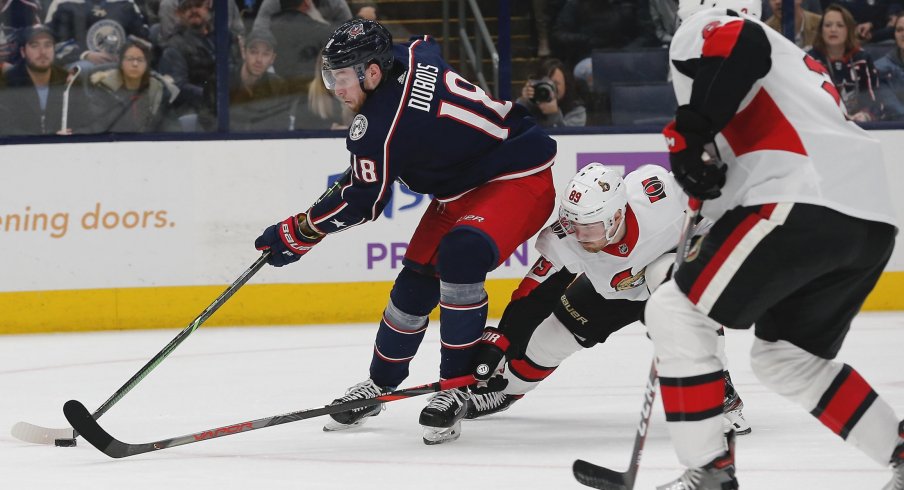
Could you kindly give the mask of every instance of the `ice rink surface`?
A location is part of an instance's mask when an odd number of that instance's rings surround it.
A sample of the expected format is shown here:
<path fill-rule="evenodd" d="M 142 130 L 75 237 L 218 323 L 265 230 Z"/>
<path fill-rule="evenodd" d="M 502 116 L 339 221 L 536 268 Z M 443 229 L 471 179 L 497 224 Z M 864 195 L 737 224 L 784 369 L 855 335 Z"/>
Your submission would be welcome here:
<path fill-rule="evenodd" d="M 540 489 L 583 488 L 571 476 L 571 464 L 577 457 L 621 471 L 628 465 L 652 350 L 639 325 L 633 325 L 611 337 L 607 343 L 574 355 L 548 380 L 506 412 L 476 421 L 465 421 L 460 440 L 430 448 L 422 443 L 417 417 L 428 396 L 390 402 L 385 412 L 354 431 L 322 433 L 323 418 L 310 419 L 118 460 L 111 459 L 81 440 L 75 449 L 24 444 L 9 436 L 9 428 L 18 420 L 53 428 L 68 426 L 60 407 L 73 397 L 93 411 L 179 332 L 175 330 L 12 336 L 0 336 L 0 489 L 384 489 Z M 252 328 L 201 328 L 101 419 L 102 427 L 124 442 L 148 442 L 326 404 L 367 375 L 375 324 Z M 805 411 L 760 386 L 749 369 L 750 331 L 728 331 L 727 340 L 730 370 L 746 406 L 745 413 L 754 433 L 738 438 L 737 466 L 741 487 L 748 489 L 880 489 L 891 474 L 826 430 Z M 904 416 L 904 313 L 868 313 L 857 317 L 839 359 L 852 365 Z M 671 448 L 658 398 L 636 489 L 648 489 L 677 477 L 682 470 Z M 438 329 L 434 326 L 428 333 L 403 388 L 436 381 L 439 353 Z"/>

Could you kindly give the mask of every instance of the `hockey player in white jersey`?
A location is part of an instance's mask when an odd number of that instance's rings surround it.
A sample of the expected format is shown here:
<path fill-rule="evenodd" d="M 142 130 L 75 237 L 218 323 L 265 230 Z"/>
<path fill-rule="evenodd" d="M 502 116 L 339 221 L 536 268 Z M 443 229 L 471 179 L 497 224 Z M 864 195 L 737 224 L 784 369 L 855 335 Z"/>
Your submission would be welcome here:
<path fill-rule="evenodd" d="M 716 352 L 718 328 L 756 328 L 751 355 L 752 370 L 764 385 L 802 406 L 831 430 L 882 465 L 892 465 L 894 475 L 885 490 L 904 490 L 904 427 L 893 410 L 852 367 L 834 360 L 854 317 L 878 279 L 891 254 L 897 230 L 879 143 L 847 118 L 827 71 L 792 43 L 759 21 L 760 0 L 679 0 L 681 23 L 670 46 L 672 77 L 679 106 L 675 120 L 664 130 L 674 177 L 689 195 L 704 200 L 701 214 L 716 221 L 697 249 L 647 302 L 645 321 L 655 346 L 663 405 L 673 445 L 687 471 L 678 479 L 659 488 L 673 490 L 738 488 L 732 444 L 721 434 L 722 361 Z M 725 164 L 703 161 L 708 153 Z"/>
<path fill-rule="evenodd" d="M 475 390 L 466 418 L 476 418 L 504 410 L 545 379 L 571 354 L 605 341 L 610 334 L 638 320 L 652 291 L 669 276 L 684 219 L 687 197 L 666 169 L 655 165 L 644 166 L 622 178 L 618 171 L 594 162 L 579 171 L 569 183 L 560 197 L 559 220 L 541 231 L 536 244 L 541 257 L 519 286 L 504 313 L 498 328 L 488 327 L 475 357 L 476 377 L 489 383 Z M 724 397 L 725 426 L 745 435 L 751 430 L 742 414 L 743 403 L 733 387 L 726 370 Z M 503 370 L 503 354 L 508 360 Z"/>

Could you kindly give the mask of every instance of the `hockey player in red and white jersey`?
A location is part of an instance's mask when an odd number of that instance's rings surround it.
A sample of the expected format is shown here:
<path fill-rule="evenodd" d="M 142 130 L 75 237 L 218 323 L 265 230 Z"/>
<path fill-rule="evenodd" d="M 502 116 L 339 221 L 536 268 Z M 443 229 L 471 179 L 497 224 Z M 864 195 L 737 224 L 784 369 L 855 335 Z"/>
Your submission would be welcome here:
<path fill-rule="evenodd" d="M 617 170 L 593 162 L 579 171 L 569 183 L 560 199 L 559 220 L 541 231 L 535 246 L 542 256 L 523 280 L 505 311 L 498 328 L 488 328 L 476 355 L 476 378 L 487 382 L 486 388 L 475 390 L 466 418 L 476 418 L 504 410 L 550 375 L 567 357 L 580 350 L 606 341 L 610 334 L 641 319 L 644 306 L 652 291 L 669 276 L 684 221 L 687 197 L 666 169 L 655 165 L 644 166 L 622 178 Z M 733 387 L 726 370 L 724 399 L 725 425 L 744 435 L 752 430 L 742 415 L 743 404 Z M 509 360 L 500 372 L 503 354 Z"/>
<path fill-rule="evenodd" d="M 679 0 L 681 22 L 670 47 L 672 77 L 679 105 L 675 120 L 664 130 L 674 176 L 689 195 L 704 200 L 701 214 L 716 221 L 693 254 L 677 270 L 672 280 L 656 290 L 647 304 L 645 318 L 658 361 L 661 394 L 672 442 L 687 472 L 661 489 L 737 489 L 732 443 L 721 434 L 723 364 L 716 351 L 718 328 L 755 328 L 756 337 L 751 352 L 751 368 L 764 385 L 802 406 L 831 430 L 882 465 L 892 464 L 894 476 L 885 489 L 904 490 L 904 428 L 893 410 L 851 366 L 834 361 L 854 317 L 878 279 L 893 250 L 897 230 L 879 143 L 847 118 L 827 71 L 792 43 L 759 21 L 760 0 Z"/>

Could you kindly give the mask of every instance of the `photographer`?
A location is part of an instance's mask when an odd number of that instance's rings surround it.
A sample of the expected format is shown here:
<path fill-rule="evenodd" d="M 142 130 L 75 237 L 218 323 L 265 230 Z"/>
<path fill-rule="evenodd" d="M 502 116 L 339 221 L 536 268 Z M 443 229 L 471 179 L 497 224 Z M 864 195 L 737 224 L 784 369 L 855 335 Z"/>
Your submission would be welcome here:
<path fill-rule="evenodd" d="M 541 127 L 585 126 L 587 117 L 586 110 L 576 91 L 576 86 L 571 71 L 566 69 L 562 62 L 554 58 L 539 61 L 532 71 L 520 97 L 517 102 L 525 106 Z"/>

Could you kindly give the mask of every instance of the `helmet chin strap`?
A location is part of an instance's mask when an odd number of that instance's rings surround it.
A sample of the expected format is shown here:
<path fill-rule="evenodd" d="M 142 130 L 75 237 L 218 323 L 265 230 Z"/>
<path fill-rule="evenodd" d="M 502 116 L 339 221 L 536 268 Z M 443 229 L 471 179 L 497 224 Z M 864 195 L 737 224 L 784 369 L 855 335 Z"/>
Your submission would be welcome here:
<path fill-rule="evenodd" d="M 607 241 L 607 245 L 613 243 L 613 239 L 618 236 L 621 231 L 625 226 L 625 222 L 624 213 L 623 214 L 622 219 L 611 236 L 609 235 L 609 231 L 607 228 L 605 235 Z"/>

